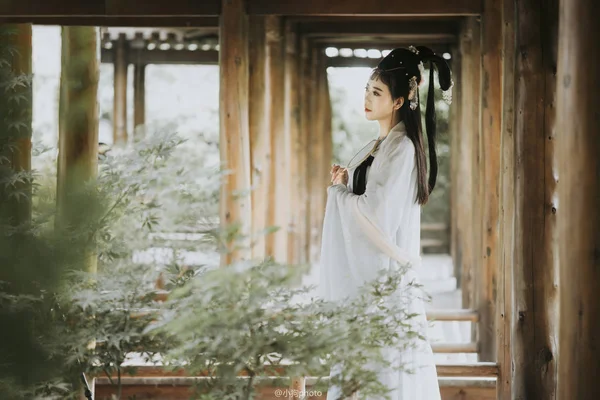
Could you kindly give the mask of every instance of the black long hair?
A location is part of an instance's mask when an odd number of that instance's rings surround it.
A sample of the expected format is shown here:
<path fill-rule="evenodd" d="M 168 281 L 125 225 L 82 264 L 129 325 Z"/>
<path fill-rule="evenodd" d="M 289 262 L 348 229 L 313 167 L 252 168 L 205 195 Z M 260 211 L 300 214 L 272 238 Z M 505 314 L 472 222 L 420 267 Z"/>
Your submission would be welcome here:
<path fill-rule="evenodd" d="M 452 82 L 450 68 L 444 59 L 433 52 L 429 47 L 419 46 L 411 49 L 399 48 L 395 49 L 386 56 L 371 73 L 370 79 L 378 79 L 389 87 L 393 101 L 403 96 L 404 102 L 398 112 L 400 121 L 403 121 L 406 127 L 408 137 L 415 146 L 416 162 L 418 177 L 417 201 L 421 205 L 426 204 L 436 184 L 438 169 L 436 146 L 436 119 L 434 93 L 434 65 L 437 69 L 439 85 L 443 91 L 450 89 Z M 413 94 L 411 90 L 410 79 L 416 76 L 416 82 L 420 83 L 423 78 L 420 63 L 429 63 L 430 70 L 429 81 L 429 88 L 425 115 L 430 167 L 429 176 L 427 180 L 427 163 L 422 132 L 421 113 L 419 102 L 418 86 Z M 413 111 L 410 106 L 409 93 L 416 102 L 416 107 Z"/>

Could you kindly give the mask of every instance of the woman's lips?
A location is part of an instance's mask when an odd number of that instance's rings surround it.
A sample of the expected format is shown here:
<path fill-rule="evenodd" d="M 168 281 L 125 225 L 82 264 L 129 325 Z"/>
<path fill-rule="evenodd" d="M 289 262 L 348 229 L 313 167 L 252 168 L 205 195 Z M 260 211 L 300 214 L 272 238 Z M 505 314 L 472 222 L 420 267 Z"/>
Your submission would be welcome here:
<path fill-rule="evenodd" d="M 365 112 L 371 112 L 371 110 L 367 108 L 365 108 Z"/>

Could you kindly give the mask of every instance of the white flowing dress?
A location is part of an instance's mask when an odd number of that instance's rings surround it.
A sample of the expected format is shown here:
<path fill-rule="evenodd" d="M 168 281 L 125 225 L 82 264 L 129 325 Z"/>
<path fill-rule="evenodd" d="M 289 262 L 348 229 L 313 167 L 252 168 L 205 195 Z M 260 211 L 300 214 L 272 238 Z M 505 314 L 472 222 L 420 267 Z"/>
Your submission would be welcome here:
<path fill-rule="evenodd" d="M 420 229 L 421 207 L 416 200 L 417 192 L 417 174 L 414 145 L 407 136 L 404 122 L 399 122 L 381 144 L 367 173 L 365 194 L 357 195 L 352 192 L 352 181 L 354 170 L 349 170 L 349 186 L 340 184 L 329 186 L 323 227 L 318 295 L 328 301 L 337 301 L 355 295 L 363 284 L 376 278 L 379 270 L 394 268 L 394 263 L 406 264 L 410 262 L 411 268 L 402 280 L 418 282 L 418 270 L 420 266 Z M 385 349 L 386 353 L 399 358 L 403 365 L 415 370 L 414 374 L 385 368 L 377 372 L 379 380 L 389 388 L 391 400 L 440 400 L 440 394 L 433 354 L 429 342 L 421 341 L 417 347 L 406 350 Z M 413 296 L 407 305 L 409 312 L 418 314 L 415 323 L 422 327 L 421 335 L 426 336 L 426 316 L 423 301 L 420 297 Z M 326 400 L 338 400 L 341 396 L 339 387 L 330 385 Z M 331 374 L 336 373 L 333 367 Z"/>

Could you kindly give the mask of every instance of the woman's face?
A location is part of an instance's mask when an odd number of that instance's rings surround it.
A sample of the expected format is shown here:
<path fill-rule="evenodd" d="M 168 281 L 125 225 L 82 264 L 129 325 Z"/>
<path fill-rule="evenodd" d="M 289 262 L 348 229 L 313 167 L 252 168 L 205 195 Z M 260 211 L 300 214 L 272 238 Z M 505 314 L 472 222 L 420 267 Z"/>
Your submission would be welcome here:
<path fill-rule="evenodd" d="M 390 90 L 388 86 L 378 79 L 370 79 L 367 83 L 365 90 L 364 104 L 366 117 L 368 121 L 383 120 L 391 120 L 393 112 L 401 107 L 403 101 L 402 97 L 393 102 Z"/>

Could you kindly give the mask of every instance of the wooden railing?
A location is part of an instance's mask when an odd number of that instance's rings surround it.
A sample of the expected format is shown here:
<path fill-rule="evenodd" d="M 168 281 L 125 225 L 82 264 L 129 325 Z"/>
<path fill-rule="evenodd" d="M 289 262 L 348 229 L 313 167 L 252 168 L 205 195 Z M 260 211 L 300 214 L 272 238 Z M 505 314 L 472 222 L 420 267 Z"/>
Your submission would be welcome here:
<path fill-rule="evenodd" d="M 123 388 L 122 395 L 125 399 L 128 396 L 143 395 L 145 399 L 163 399 L 178 400 L 188 399 L 192 392 L 194 385 L 208 378 L 206 373 L 200 373 L 190 377 L 183 369 L 173 371 L 165 369 L 159 366 L 138 366 L 134 376 L 121 377 Z M 472 364 L 441 364 L 436 366 L 440 388 L 443 400 L 457 399 L 466 400 L 495 400 L 495 390 L 498 373 L 498 366 L 494 363 L 474 363 Z M 110 395 L 115 392 L 107 377 L 99 377 L 94 380 L 95 396 L 96 400 L 110 399 Z M 263 385 L 257 389 L 258 394 L 257 398 L 261 400 L 274 400 L 282 397 L 277 395 L 277 389 L 286 389 L 282 387 L 268 384 L 270 377 L 262 380 Z M 296 378 L 292 379 L 288 377 L 288 388 L 308 391 L 313 390 L 319 377 Z M 279 366 L 276 376 L 286 377 L 285 366 Z M 309 398 L 316 399 L 325 399 L 327 393 L 323 392 Z M 328 382 L 328 377 L 321 377 L 321 382 Z M 240 378 L 243 379 L 244 375 L 240 373 Z"/>
<path fill-rule="evenodd" d="M 423 252 L 449 253 L 450 239 L 449 225 L 445 223 L 427 223 L 423 222 L 421 225 L 421 248 Z"/>

